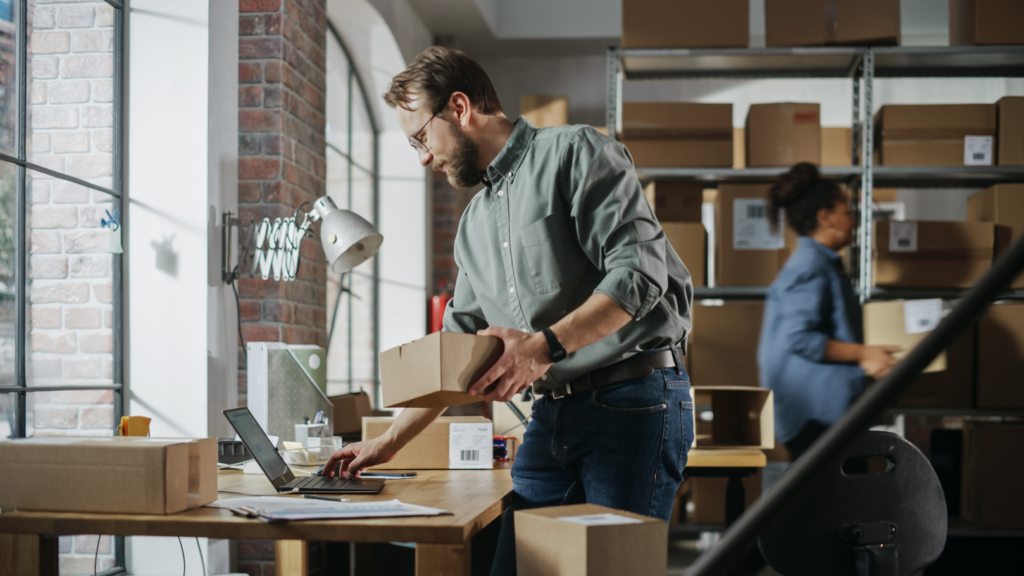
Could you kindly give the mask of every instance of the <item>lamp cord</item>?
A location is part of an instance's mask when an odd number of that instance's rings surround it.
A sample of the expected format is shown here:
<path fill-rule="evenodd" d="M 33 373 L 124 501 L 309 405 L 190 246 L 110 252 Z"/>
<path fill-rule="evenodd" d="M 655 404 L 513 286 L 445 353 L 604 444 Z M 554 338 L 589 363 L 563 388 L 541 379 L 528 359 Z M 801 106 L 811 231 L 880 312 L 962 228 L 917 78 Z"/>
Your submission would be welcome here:
<path fill-rule="evenodd" d="M 181 542 L 181 537 L 177 537 L 181 550 L 183 563 L 183 576 L 186 576 L 186 562 L 184 550 L 182 540 Z"/>
<path fill-rule="evenodd" d="M 198 537 L 195 538 L 200 558 L 203 572 L 203 576 L 206 576 L 205 560 L 204 559 L 199 539 Z"/>
<path fill-rule="evenodd" d="M 97 542 L 95 551 L 94 556 L 94 576 L 97 576 L 98 570 L 97 571 L 98 559 L 98 551 L 99 551 L 101 535 L 97 535 Z"/>
<path fill-rule="evenodd" d="M 241 319 L 240 305 L 238 293 L 234 283 L 236 281 L 232 280 L 231 285 L 236 303 L 238 335 L 240 344 L 242 348 L 244 356 L 247 363 L 247 348 L 242 334 Z"/>

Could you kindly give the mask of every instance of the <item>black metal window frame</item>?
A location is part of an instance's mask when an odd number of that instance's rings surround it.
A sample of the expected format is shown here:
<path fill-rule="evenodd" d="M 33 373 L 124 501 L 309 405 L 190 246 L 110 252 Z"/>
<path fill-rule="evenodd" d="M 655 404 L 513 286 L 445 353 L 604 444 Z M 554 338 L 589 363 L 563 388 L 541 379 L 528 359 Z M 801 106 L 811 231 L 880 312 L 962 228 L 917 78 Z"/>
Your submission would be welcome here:
<path fill-rule="evenodd" d="M 368 92 L 348 49 L 336 27 L 328 20 L 328 31 L 340 47 L 347 63 L 347 111 L 346 134 L 348 154 L 327 141 L 327 148 L 342 157 L 349 165 L 347 174 L 348 204 L 345 208 L 352 210 L 353 170 L 358 170 L 371 179 L 373 190 L 373 206 L 372 223 L 379 225 L 379 128 L 373 114 Z M 372 320 L 373 328 L 372 381 L 374 398 L 379 398 L 380 386 L 378 361 L 376 352 L 379 348 L 380 329 L 379 324 L 380 267 L 378 258 L 374 258 L 372 275 L 360 272 L 352 271 L 342 274 L 328 333 L 328 349 L 330 349 L 337 326 L 338 312 L 342 305 L 342 297 L 347 293 L 347 322 L 345 328 L 347 332 L 347 389 L 351 392 L 354 381 L 353 369 L 352 328 L 353 295 L 351 289 L 351 276 L 369 276 L 372 282 Z M 352 157 L 354 96 L 362 100 L 373 137 L 372 142 L 373 155 L 372 166 L 365 166 Z"/>

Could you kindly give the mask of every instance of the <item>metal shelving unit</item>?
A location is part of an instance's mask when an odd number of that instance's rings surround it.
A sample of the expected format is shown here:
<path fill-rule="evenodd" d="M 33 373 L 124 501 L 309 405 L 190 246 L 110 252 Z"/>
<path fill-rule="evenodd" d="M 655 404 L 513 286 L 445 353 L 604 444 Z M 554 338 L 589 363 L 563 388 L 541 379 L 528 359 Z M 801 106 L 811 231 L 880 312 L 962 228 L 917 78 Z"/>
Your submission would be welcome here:
<path fill-rule="evenodd" d="M 812 47 L 808 48 L 638 49 L 610 48 L 607 55 L 608 93 L 606 125 L 617 134 L 621 131 L 622 86 L 625 81 L 684 79 L 849 78 L 852 82 L 853 156 L 850 167 L 822 167 L 823 176 L 846 182 L 855 192 L 858 206 L 872 206 L 873 187 L 985 187 L 997 183 L 1024 182 L 1024 167 L 874 166 L 873 94 L 875 78 L 970 77 L 1024 77 L 1024 46 L 979 46 L 975 47 Z M 956 297 L 960 290 L 912 290 L 872 288 L 872 234 L 873 210 L 860 210 L 860 227 L 851 251 L 853 270 L 862 300 L 921 297 Z M 640 178 L 673 178 L 697 180 L 712 184 L 729 181 L 752 182 L 771 182 L 789 168 L 664 168 L 637 168 Z M 695 289 L 697 298 L 760 298 L 767 292 L 764 287 L 714 287 Z M 1024 291 L 1006 293 L 1006 298 L 1024 298 Z"/>

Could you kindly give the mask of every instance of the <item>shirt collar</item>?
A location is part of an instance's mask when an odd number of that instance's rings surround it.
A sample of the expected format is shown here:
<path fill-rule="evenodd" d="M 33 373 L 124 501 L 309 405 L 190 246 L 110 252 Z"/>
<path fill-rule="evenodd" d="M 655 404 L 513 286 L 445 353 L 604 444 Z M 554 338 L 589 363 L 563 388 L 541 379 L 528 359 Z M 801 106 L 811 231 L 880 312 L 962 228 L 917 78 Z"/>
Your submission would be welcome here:
<path fill-rule="evenodd" d="M 807 236 L 800 236 L 798 240 L 800 246 L 805 247 L 810 250 L 816 251 L 832 261 L 840 261 L 841 259 L 839 254 L 813 239 Z"/>
<path fill-rule="evenodd" d="M 502 178 L 513 179 L 515 173 L 523 161 L 526 153 L 537 131 L 525 118 L 519 117 L 516 122 L 513 131 L 505 145 L 488 167 L 484 175 L 486 177 L 485 182 L 498 180 Z"/>

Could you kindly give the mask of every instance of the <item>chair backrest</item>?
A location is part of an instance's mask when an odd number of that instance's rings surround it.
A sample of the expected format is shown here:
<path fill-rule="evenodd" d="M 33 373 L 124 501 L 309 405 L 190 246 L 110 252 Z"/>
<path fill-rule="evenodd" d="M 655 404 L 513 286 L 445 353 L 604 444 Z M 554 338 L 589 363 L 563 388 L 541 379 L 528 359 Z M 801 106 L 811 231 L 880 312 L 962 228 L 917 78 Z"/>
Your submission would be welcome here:
<path fill-rule="evenodd" d="M 842 459 L 823 473 L 819 480 L 760 537 L 759 546 L 769 565 L 784 576 L 852 576 L 856 573 L 853 549 L 859 544 L 850 535 L 853 526 L 886 523 L 896 526 L 889 542 L 897 546 L 899 574 L 909 576 L 935 562 L 945 546 L 947 530 L 947 512 L 943 493 L 938 479 L 928 460 L 916 447 L 897 435 L 872 431 L 864 434 L 846 451 Z"/>

